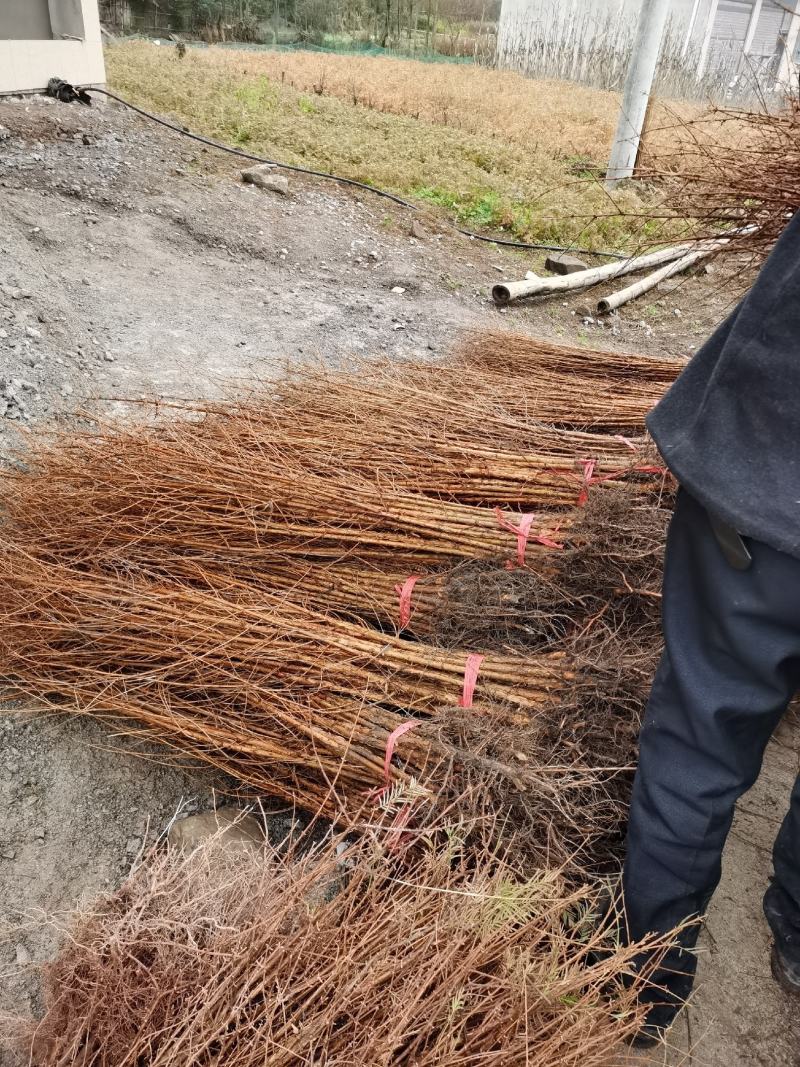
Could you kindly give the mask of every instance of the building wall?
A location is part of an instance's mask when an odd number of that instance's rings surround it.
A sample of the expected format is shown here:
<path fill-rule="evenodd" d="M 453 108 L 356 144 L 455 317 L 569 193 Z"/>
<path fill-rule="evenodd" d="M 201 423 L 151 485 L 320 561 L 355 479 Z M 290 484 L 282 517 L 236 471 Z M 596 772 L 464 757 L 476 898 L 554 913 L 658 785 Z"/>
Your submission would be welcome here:
<path fill-rule="evenodd" d="M 0 0 L 0 94 L 43 90 L 51 77 L 57 76 L 75 84 L 102 84 L 106 81 L 97 0 Z M 42 34 L 21 39 L 15 34 L 22 32 Z M 67 34 L 80 40 L 64 39 Z"/>
<path fill-rule="evenodd" d="M 515 30 L 533 25 L 548 36 L 554 30 L 576 29 L 583 34 L 613 31 L 626 38 L 633 32 L 642 0 L 503 0 L 500 23 L 500 37 L 509 38 Z M 694 8 L 694 0 L 672 0 L 670 22 L 675 30 L 688 28 Z M 695 21 L 695 35 L 701 34 L 712 0 L 700 0 Z"/>
<path fill-rule="evenodd" d="M 3 0 L 0 4 L 0 39 L 43 40 L 52 38 L 52 32 L 48 0 Z"/>
<path fill-rule="evenodd" d="M 641 0 L 503 0 L 498 35 L 498 63 L 538 76 L 566 78 L 613 89 L 621 87 L 634 36 Z M 713 0 L 671 0 L 671 11 L 662 54 L 659 78 L 659 90 L 678 95 L 715 94 L 724 96 L 727 88 L 748 78 L 750 72 L 768 76 L 777 69 L 781 51 L 780 34 L 792 20 L 786 9 L 798 0 L 764 0 L 748 59 L 743 58 L 743 48 L 754 0 L 717 0 L 701 86 L 697 81 L 699 59 L 709 26 Z"/>
<path fill-rule="evenodd" d="M 743 45 L 749 24 L 752 11 L 752 0 L 720 0 L 718 11 L 711 37 L 711 51 L 718 56 Z M 783 3 L 775 0 L 764 0 L 749 53 L 755 62 L 768 61 L 776 57 L 779 51 L 779 38 L 782 30 L 788 23 L 791 17 Z"/>
<path fill-rule="evenodd" d="M 501 64 L 541 76 L 573 79 L 606 88 L 619 88 L 633 43 L 641 0 L 503 0 L 498 36 L 498 59 Z M 694 7 L 694 0 L 672 0 L 665 52 L 679 56 L 682 51 Z M 699 0 L 694 33 L 702 33 L 711 0 Z"/>

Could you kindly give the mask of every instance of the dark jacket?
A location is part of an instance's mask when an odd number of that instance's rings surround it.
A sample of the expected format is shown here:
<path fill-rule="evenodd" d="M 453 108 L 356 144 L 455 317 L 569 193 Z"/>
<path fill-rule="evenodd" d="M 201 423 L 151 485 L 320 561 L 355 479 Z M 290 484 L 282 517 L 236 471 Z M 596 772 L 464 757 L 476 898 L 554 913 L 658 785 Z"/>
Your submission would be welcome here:
<path fill-rule="evenodd" d="M 790 222 L 761 271 L 754 286 L 735 311 L 700 350 L 648 418 L 648 427 L 674 475 L 705 507 L 744 534 L 800 558 L 800 212 Z"/>

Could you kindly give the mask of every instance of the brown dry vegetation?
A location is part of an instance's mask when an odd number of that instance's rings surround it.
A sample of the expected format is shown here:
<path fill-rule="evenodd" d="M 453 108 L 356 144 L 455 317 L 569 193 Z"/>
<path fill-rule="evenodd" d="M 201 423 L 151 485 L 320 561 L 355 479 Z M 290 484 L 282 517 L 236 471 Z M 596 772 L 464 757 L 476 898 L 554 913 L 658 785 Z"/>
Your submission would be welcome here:
<path fill-rule="evenodd" d="M 179 63 L 170 50 L 138 42 L 111 47 L 106 55 L 111 86 L 139 105 L 175 116 L 195 130 L 284 161 L 330 171 L 443 207 L 458 219 L 474 226 L 491 225 L 526 239 L 578 243 L 594 247 L 637 247 L 655 238 L 645 219 L 658 197 L 649 187 L 621 189 L 612 197 L 597 180 L 607 156 L 619 104 L 618 94 L 555 82 L 541 82 L 472 65 L 432 63 L 385 58 L 195 48 Z M 673 137 L 674 119 L 659 111 L 654 124 L 670 126 L 664 137 Z"/>
<path fill-rule="evenodd" d="M 472 1064 L 487 1067 L 546 1067 L 579 1062 L 585 1067 L 605 1067 L 642 1018 L 635 996 L 647 979 L 633 970 L 637 947 L 617 948 L 610 924 L 598 923 L 598 893 L 567 888 L 558 870 L 531 870 L 522 878 L 501 857 L 487 850 L 467 857 L 458 821 L 421 834 L 398 839 L 389 818 L 359 843 L 345 836 L 294 862 L 256 852 L 225 858 L 216 841 L 185 859 L 173 853 L 152 854 L 116 895 L 96 901 L 75 919 L 60 954 L 45 970 L 46 1009 L 42 1022 L 9 1021 L 28 1059 L 41 1067 L 121 1067 L 124 1063 L 168 1067 L 354 1064 L 441 1067 Z"/>
<path fill-rule="evenodd" d="M 234 74 L 265 75 L 271 80 L 308 93 L 331 96 L 376 111 L 420 119 L 527 148 L 535 146 L 555 157 L 579 156 L 601 160 L 611 144 L 618 114 L 619 94 L 571 85 L 567 93 L 563 82 L 531 80 L 515 72 L 495 70 L 471 64 L 431 63 L 384 57 L 269 51 L 246 53 L 210 49 L 200 57 L 205 65 Z"/>
<path fill-rule="evenodd" d="M 597 352 L 587 375 L 580 375 L 580 351 L 498 333 L 477 339 L 447 365 L 404 362 L 401 375 L 381 363 L 360 362 L 358 374 L 300 372 L 245 402 L 214 405 L 197 419 L 65 435 L 26 454 L 25 469 L 3 477 L 5 523 L 0 545 L 0 573 L 6 593 L 0 637 L 1 671 L 50 706 L 138 721 L 152 736 L 234 775 L 243 785 L 333 816 L 388 780 L 396 728 L 402 728 L 403 781 L 435 782 L 439 794 L 486 798 L 511 817 L 533 854 L 566 863 L 577 848 L 605 862 L 622 818 L 619 769 L 631 765 L 637 714 L 659 642 L 652 620 L 663 537 L 663 472 L 643 453 L 643 418 L 679 366 Z M 409 600 L 409 614 L 427 610 L 429 640 L 410 640 L 396 588 L 412 575 L 433 579 L 433 601 Z M 464 708 L 475 698 L 483 709 L 463 730 L 450 709 L 460 696 Z M 504 455 L 486 454 L 494 434 L 505 437 Z M 478 400 L 458 401 L 465 378 Z M 418 447 L 405 447 L 420 427 L 429 428 Z M 506 619 L 516 609 L 523 633 Z M 370 572 L 395 580 L 371 583 Z M 414 733 L 401 723 L 414 716 Z"/>
<path fill-rule="evenodd" d="M 559 1065 L 571 1061 L 603 1067 L 637 1025 L 638 946 L 619 949 L 616 909 L 600 919 L 601 891 L 577 887 L 614 871 L 641 703 L 659 645 L 655 618 L 666 486 L 641 451 L 644 414 L 680 366 L 598 352 L 582 377 L 580 351 L 497 333 L 477 340 L 437 369 L 408 361 L 397 376 L 382 364 L 362 363 L 360 376 L 296 374 L 246 402 L 221 403 L 152 425 L 66 433 L 33 445 L 20 466 L 4 473 L 0 575 L 5 592 L 0 630 L 0 672 L 52 713 L 97 715 L 114 728 L 163 743 L 164 760 L 201 760 L 232 775 L 245 791 L 273 795 L 336 820 L 345 836 L 320 861 L 235 863 L 228 878 L 213 880 L 205 853 L 191 866 L 157 855 L 121 890 L 80 919 L 45 975 L 46 1013 L 40 1024 L 16 1024 L 31 1062 L 44 1067 L 116 1067 L 139 1062 L 170 1067 L 306 1063 Z M 482 506 L 470 482 L 474 455 L 500 427 L 517 427 L 535 454 L 547 455 L 539 514 Z M 407 417 L 430 430 L 433 449 L 448 441 L 436 407 L 468 375 L 476 395 L 449 472 L 452 489 L 412 484 L 425 455 L 386 450 Z M 401 562 L 434 584 L 430 640 L 411 637 L 403 618 L 402 593 L 350 599 L 351 576 L 371 570 L 395 573 Z M 572 511 L 563 513 L 564 487 L 551 478 L 573 456 Z M 502 619 L 515 611 L 529 631 L 521 642 Z M 339 608 L 325 594 L 331 579 L 344 591 Z M 324 393 L 325 417 L 304 401 Z M 613 457 L 627 454 L 628 471 L 614 470 Z M 425 599 L 409 601 L 409 612 L 426 611 Z"/>

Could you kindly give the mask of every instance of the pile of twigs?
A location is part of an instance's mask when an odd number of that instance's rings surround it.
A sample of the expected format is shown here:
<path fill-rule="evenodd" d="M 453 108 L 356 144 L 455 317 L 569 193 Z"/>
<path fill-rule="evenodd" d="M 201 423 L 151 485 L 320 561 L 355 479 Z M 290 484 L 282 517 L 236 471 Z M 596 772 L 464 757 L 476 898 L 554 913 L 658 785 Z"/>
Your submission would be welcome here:
<path fill-rule="evenodd" d="M 87 907 L 73 919 L 61 953 L 45 969 L 45 1013 L 40 1023 L 16 1023 L 16 1044 L 36 1067 L 117 1067 L 128 1063 L 162 1067 L 200 1067 L 211 1062 L 238 1067 L 356 1063 L 407 1067 L 448 1067 L 479 1063 L 488 1067 L 547 1067 L 579 1061 L 585 1067 L 606 1067 L 642 1019 L 635 998 L 648 979 L 634 968 L 634 954 L 643 947 L 619 948 L 609 924 L 598 920 L 598 893 L 568 888 L 558 870 L 531 870 L 522 876 L 494 851 L 464 851 L 464 836 L 456 821 L 437 832 L 425 828 L 426 848 L 412 849 L 418 835 L 399 835 L 388 820 L 361 840 L 341 837 L 304 856 L 254 852 L 226 860 L 215 841 L 187 857 L 168 852 L 150 855 L 118 892 Z"/>
<path fill-rule="evenodd" d="M 563 650 L 522 657 L 494 653 L 482 657 L 469 686 L 470 655 L 396 637 L 320 613 L 231 577 L 198 572 L 196 585 L 86 571 L 85 564 L 67 567 L 7 549 L 0 556 L 7 594 L 0 644 L 3 671 L 46 705 L 138 725 L 146 736 L 222 770 L 256 793 L 270 793 L 333 817 L 359 807 L 369 789 L 378 797 L 391 783 L 427 783 L 444 801 L 455 792 L 468 796 L 470 780 L 483 797 L 488 791 L 525 815 L 519 836 L 540 859 L 546 851 L 564 861 L 594 836 L 612 833 L 617 819 L 600 776 L 586 764 L 586 746 L 565 742 L 563 756 L 558 750 L 566 699 L 589 684 Z M 403 722 L 414 723 L 388 750 L 387 740 Z M 490 750 L 492 735 L 503 730 L 504 747 Z M 472 708 L 468 724 L 455 709 L 458 704 Z M 400 763 L 390 772 L 393 751 Z"/>
<path fill-rule="evenodd" d="M 538 339 L 533 344 L 530 338 L 524 335 L 495 330 L 470 334 L 462 343 L 459 350 L 459 358 L 472 367 L 526 378 L 535 383 L 544 369 L 573 377 L 577 381 L 595 380 L 601 383 L 625 383 L 627 392 L 630 386 L 640 390 L 646 388 L 644 382 L 660 386 L 653 394 L 657 400 L 663 392 L 664 388 L 672 383 L 685 367 L 684 360 L 644 356 L 590 349 L 577 349 Z"/>
<path fill-rule="evenodd" d="M 641 417 L 672 375 L 644 360 L 642 378 L 635 378 L 636 358 L 594 353 L 590 372 L 581 377 L 576 352 L 496 334 L 446 366 L 368 364 L 361 374 L 307 372 L 250 401 L 210 406 L 156 425 L 69 434 L 32 450 L 2 481 L 5 518 L 0 550 L 3 587 L 0 672 L 53 706 L 131 721 L 175 750 L 212 763 L 255 791 L 270 792 L 334 816 L 397 783 L 481 805 L 488 796 L 525 819 L 530 850 L 562 858 L 619 829 L 620 804 L 609 802 L 609 782 L 633 759 L 636 718 L 655 651 L 658 559 L 663 533 L 664 474 L 647 454 Z M 549 423 L 525 418 L 526 403 L 548 417 Z M 519 499 L 536 501 L 537 513 L 519 513 Z M 630 424 L 638 438 L 607 432 Z M 507 506 L 474 506 L 472 497 Z"/>
<path fill-rule="evenodd" d="M 5 477 L 4 506 L 18 536 L 35 540 L 40 548 L 74 560 L 100 553 L 107 564 L 134 560 L 173 575 L 189 572 L 194 563 L 226 564 L 240 574 L 249 569 L 263 575 L 288 555 L 325 561 L 355 556 L 363 560 L 399 559 L 423 566 L 450 559 L 496 557 L 513 551 L 514 535 L 507 529 L 515 516 L 436 499 L 395 484 L 391 476 L 381 480 L 346 468 L 333 445 L 332 470 L 326 477 L 285 435 L 281 423 L 263 421 L 257 445 L 252 433 L 239 437 L 240 417 L 211 414 L 200 423 L 184 422 L 148 430 L 140 428 L 104 435 L 88 434 L 67 438 L 29 458 L 26 473 Z M 533 557 L 568 525 L 569 516 L 543 514 L 533 525 L 529 551 Z"/>
<path fill-rule="evenodd" d="M 666 184 L 666 203 L 671 213 L 690 222 L 698 238 L 706 238 L 733 231 L 737 234 L 719 254 L 726 255 L 743 252 L 760 259 L 768 254 L 790 218 L 800 207 L 800 99 L 795 95 L 777 111 L 772 103 L 755 110 L 717 109 L 693 121 L 674 120 L 680 136 L 672 139 L 678 146 L 671 152 L 660 147 L 652 162 L 653 174 L 648 176 Z"/>

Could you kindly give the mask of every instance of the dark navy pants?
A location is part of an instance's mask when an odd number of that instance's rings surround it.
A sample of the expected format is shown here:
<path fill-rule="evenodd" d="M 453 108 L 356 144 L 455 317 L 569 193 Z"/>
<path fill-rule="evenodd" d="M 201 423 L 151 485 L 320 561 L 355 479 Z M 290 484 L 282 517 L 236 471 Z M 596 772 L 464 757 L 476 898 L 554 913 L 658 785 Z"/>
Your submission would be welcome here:
<path fill-rule="evenodd" d="M 742 572 L 731 566 L 716 539 L 704 509 L 687 492 L 681 490 L 668 537 L 663 592 L 664 656 L 655 679 L 640 736 L 640 760 L 633 793 L 623 885 L 629 936 L 635 940 L 651 932 L 667 932 L 685 920 L 703 915 L 720 878 L 722 853 L 737 799 L 757 780 L 766 744 L 800 684 L 800 561 L 758 542 L 746 541 L 753 558 L 751 568 Z M 774 849 L 774 878 L 765 900 L 765 910 L 779 947 L 788 959 L 800 966 L 800 779 Z M 682 938 L 683 949 L 671 952 L 653 981 L 667 993 L 654 989 L 646 997 L 654 1004 L 649 1023 L 659 1027 L 670 1024 L 678 1004 L 691 992 L 696 962 L 693 951 L 699 931 L 695 924 Z"/>

